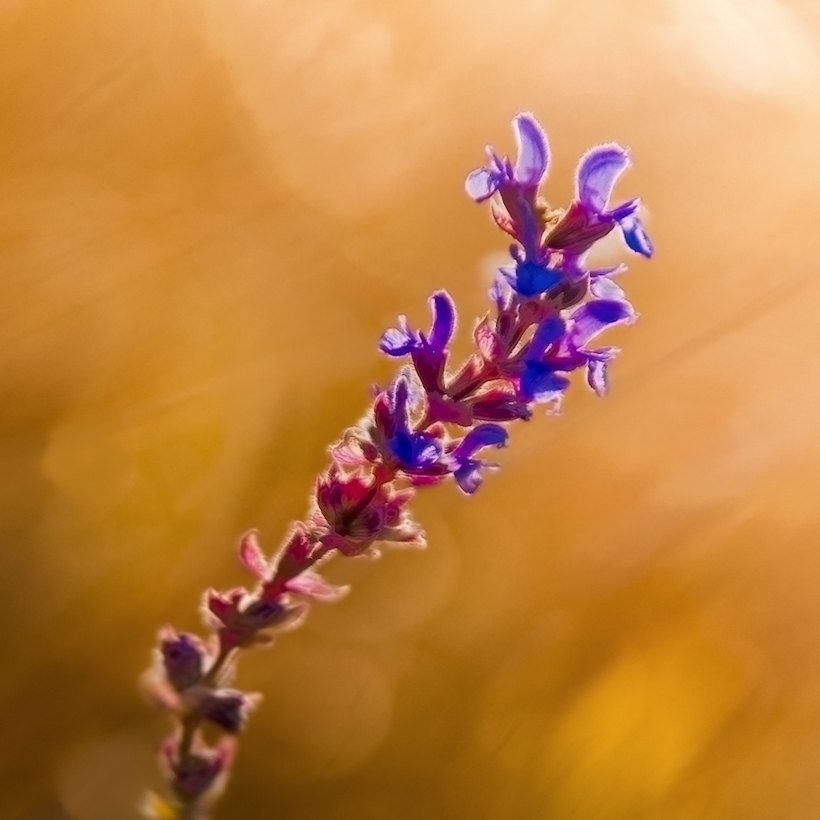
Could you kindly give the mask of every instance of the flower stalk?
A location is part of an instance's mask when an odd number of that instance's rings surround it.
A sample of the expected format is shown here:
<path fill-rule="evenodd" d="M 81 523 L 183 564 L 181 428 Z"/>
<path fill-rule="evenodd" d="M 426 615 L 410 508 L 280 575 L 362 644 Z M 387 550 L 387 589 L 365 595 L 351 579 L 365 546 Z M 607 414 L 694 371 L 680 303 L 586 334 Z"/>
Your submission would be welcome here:
<path fill-rule="evenodd" d="M 255 580 L 254 587 L 205 592 L 201 606 L 207 639 L 166 627 L 159 631 L 154 663 L 144 680 L 151 699 L 174 717 L 175 730 L 162 744 L 160 757 L 167 788 L 165 795 L 150 794 L 145 812 L 158 820 L 206 820 L 229 775 L 238 736 L 259 697 L 231 688 L 237 657 L 243 649 L 270 644 L 276 634 L 301 625 L 312 603 L 338 600 L 348 590 L 329 584 L 317 570 L 335 553 L 348 557 L 375 556 L 381 545 L 424 547 L 425 536 L 408 507 L 417 489 L 452 479 L 464 493 L 474 494 L 494 464 L 484 459 L 483 450 L 507 446 L 509 424 L 530 419 L 537 404 L 557 413 L 573 372 L 583 370 L 588 386 L 600 396 L 608 389 L 608 367 L 618 349 L 588 346 L 607 327 L 633 322 L 637 316 L 614 279 L 624 266 L 588 270 L 585 255 L 595 243 L 617 228 L 629 249 L 649 258 L 653 249 L 639 218 L 636 198 L 612 207 L 608 204 L 616 180 L 629 164 L 628 152 L 616 144 L 601 145 L 584 154 L 576 172 L 576 196 L 566 208 L 553 208 L 539 193 L 549 165 L 549 147 L 543 130 L 532 115 L 523 112 L 512 121 L 518 145 L 516 163 L 488 148 L 489 164 L 470 173 L 465 184 L 466 193 L 478 203 L 489 199 L 492 218 L 511 239 L 511 264 L 501 268 L 490 291 L 491 309 L 473 328 L 475 352 L 457 368 L 450 369 L 450 346 L 457 324 L 457 307 L 444 289 L 430 296 L 431 324 L 428 331 L 414 330 L 404 316 L 381 336 L 378 347 L 385 355 L 408 361 L 388 386 L 376 391 L 367 414 L 329 448 L 330 464 L 317 478 L 305 520 L 294 522 L 276 553 L 267 558 L 253 529 L 241 536 L 238 546 L 239 561 Z"/>

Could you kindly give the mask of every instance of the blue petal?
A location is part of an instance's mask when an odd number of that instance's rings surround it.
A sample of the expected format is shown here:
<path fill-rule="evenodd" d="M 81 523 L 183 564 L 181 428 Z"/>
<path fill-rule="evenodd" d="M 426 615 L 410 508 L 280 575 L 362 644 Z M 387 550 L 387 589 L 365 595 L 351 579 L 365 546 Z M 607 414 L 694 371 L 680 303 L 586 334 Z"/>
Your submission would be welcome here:
<path fill-rule="evenodd" d="M 586 305 L 586 313 L 595 320 L 603 324 L 609 324 L 624 320 L 633 314 L 629 303 L 621 300 L 603 299 L 591 300 Z"/>
<path fill-rule="evenodd" d="M 624 300 L 612 299 L 597 299 L 586 303 L 577 309 L 572 315 L 573 323 L 570 332 L 570 344 L 575 347 L 582 347 L 591 339 L 608 326 L 623 321 L 627 321 L 635 318 L 635 313 L 630 304 Z"/>
<path fill-rule="evenodd" d="M 567 388 L 569 382 L 566 377 L 556 372 L 546 365 L 538 362 L 526 362 L 521 378 L 521 391 L 525 400 L 539 402 L 548 401 Z"/>
<path fill-rule="evenodd" d="M 514 172 L 514 178 L 523 188 L 534 188 L 539 185 L 546 172 L 549 159 L 549 152 L 547 138 L 542 128 L 530 113 L 521 113 L 514 118 L 513 124 L 516 134 L 518 149 L 517 161 Z"/>
<path fill-rule="evenodd" d="M 499 182 L 497 173 L 485 168 L 480 168 L 471 172 L 467 177 L 465 181 L 465 190 L 468 196 L 477 202 L 481 202 L 491 197 L 498 189 Z"/>
<path fill-rule="evenodd" d="M 442 452 L 440 444 L 429 434 L 403 432 L 399 432 L 387 441 L 387 446 L 399 462 L 407 468 L 418 470 L 430 467 L 438 461 Z"/>
<path fill-rule="evenodd" d="M 423 434 L 417 434 L 413 436 L 413 459 L 412 463 L 419 468 L 429 467 L 436 463 L 439 459 L 442 452 L 441 446 L 431 436 Z"/>
<path fill-rule="evenodd" d="M 617 144 L 612 143 L 591 148 L 582 158 L 576 172 L 577 197 L 581 202 L 600 214 L 605 213 L 615 181 L 630 164 L 629 158 L 625 150 Z"/>
<path fill-rule="evenodd" d="M 608 211 L 608 216 L 619 222 L 633 215 L 638 210 L 640 203 L 639 198 L 633 198 L 614 207 Z"/>
<path fill-rule="evenodd" d="M 545 292 L 563 279 L 562 274 L 535 262 L 527 261 L 516 264 L 516 277 L 510 283 L 518 293 L 524 296 L 531 296 Z"/>
<path fill-rule="evenodd" d="M 480 464 L 470 462 L 461 467 L 454 472 L 454 478 L 461 490 L 467 494 L 472 494 L 478 489 L 482 482 L 483 478 L 480 471 Z"/>
<path fill-rule="evenodd" d="M 504 428 L 497 424 L 489 423 L 481 423 L 468 432 L 457 446 L 453 452 L 453 456 L 458 462 L 463 463 L 469 460 L 476 451 L 487 446 L 504 447 L 508 439 L 508 434 Z"/>
<path fill-rule="evenodd" d="M 399 322 L 405 327 L 391 328 L 385 331 L 380 338 L 378 347 L 381 351 L 389 356 L 400 357 L 409 353 L 418 345 L 418 340 L 412 332 L 407 327 L 404 321 L 404 317 L 400 317 Z"/>
<path fill-rule="evenodd" d="M 650 259 L 654 251 L 653 246 L 640 220 L 637 216 L 632 215 L 620 220 L 619 224 L 625 241 L 628 247 L 635 252 Z"/>
<path fill-rule="evenodd" d="M 602 276 L 590 281 L 590 293 L 594 296 L 600 298 L 622 300 L 626 297 L 622 288 L 606 276 Z"/>
<path fill-rule="evenodd" d="M 433 316 L 429 339 L 429 346 L 438 353 L 444 352 L 452 337 L 455 328 L 456 316 L 455 305 L 449 294 L 445 290 L 435 292 L 430 300 Z"/>
<path fill-rule="evenodd" d="M 527 361 L 538 362 L 545 352 L 547 347 L 561 338 L 565 332 L 566 327 L 564 322 L 558 315 L 554 315 L 548 317 L 539 324 L 530 342 L 526 355 Z"/>
<path fill-rule="evenodd" d="M 588 386 L 599 396 L 604 396 L 608 390 L 608 376 L 607 372 L 608 360 L 588 359 L 586 367 L 586 378 Z"/>
<path fill-rule="evenodd" d="M 394 383 L 388 394 L 388 398 L 397 432 L 408 431 L 408 413 L 407 409 L 408 399 L 408 383 L 405 377 L 400 377 Z"/>

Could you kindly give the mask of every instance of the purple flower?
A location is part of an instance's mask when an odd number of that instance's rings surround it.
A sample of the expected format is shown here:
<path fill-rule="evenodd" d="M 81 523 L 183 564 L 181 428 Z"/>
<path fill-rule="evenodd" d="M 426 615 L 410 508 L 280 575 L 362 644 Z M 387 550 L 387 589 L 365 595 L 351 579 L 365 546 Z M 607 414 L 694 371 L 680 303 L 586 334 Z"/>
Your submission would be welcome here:
<path fill-rule="evenodd" d="M 522 244 L 528 258 L 537 259 L 543 230 L 543 215 L 536 206 L 536 198 L 539 187 L 547 171 L 549 160 L 549 149 L 545 133 L 532 114 L 523 113 L 516 116 L 513 121 L 518 150 L 515 168 L 507 156 L 500 158 L 492 147 L 488 147 L 489 165 L 475 170 L 469 174 L 465 182 L 465 190 L 474 201 L 481 202 L 499 193 L 504 208 L 492 207 L 492 214 L 499 226 Z"/>
<path fill-rule="evenodd" d="M 468 432 L 463 438 L 453 449 L 450 454 L 455 466 L 454 477 L 461 490 L 468 494 L 474 493 L 480 485 L 483 478 L 480 470 L 497 465 L 474 458 L 474 454 L 480 449 L 487 446 L 504 447 L 508 439 L 508 435 L 504 428 L 497 424 L 486 423 L 478 425 Z"/>
<path fill-rule="evenodd" d="M 544 293 L 557 284 L 564 278 L 564 274 L 560 271 L 549 267 L 542 262 L 527 259 L 519 254 L 513 254 L 517 257 L 515 267 L 504 266 L 499 269 L 500 273 L 517 294 L 526 297 L 533 296 Z M 518 249 L 514 247 L 514 251 L 518 251 Z"/>
<path fill-rule="evenodd" d="M 520 376 L 520 391 L 523 399 L 539 403 L 554 401 L 567 387 L 570 381 L 558 371 L 568 369 L 548 355 L 548 351 L 556 351 L 566 332 L 566 325 L 559 316 L 555 315 L 546 319 L 539 324 L 527 349 L 523 361 L 523 369 Z"/>
<path fill-rule="evenodd" d="M 518 151 L 515 169 L 507 157 L 500 158 L 491 146 L 486 147 L 490 165 L 475 170 L 469 174 L 465 182 L 465 191 L 474 201 L 481 202 L 506 189 L 517 189 L 531 193 L 537 189 L 546 173 L 549 160 L 549 150 L 546 135 L 531 113 L 522 113 L 513 118 L 513 127 L 515 132 Z"/>
<path fill-rule="evenodd" d="M 441 460 L 445 449 L 439 437 L 429 432 L 411 430 L 409 422 L 409 386 L 406 378 L 402 376 L 397 379 L 387 396 L 387 405 L 390 416 L 385 445 L 390 455 L 404 473 L 411 476 L 437 478 L 448 472 L 446 464 Z"/>
<path fill-rule="evenodd" d="M 469 423 L 469 410 L 436 391 L 428 395 L 426 404 L 427 414 L 420 430 L 413 429 L 412 418 L 422 397 L 415 384 L 402 373 L 388 389 L 378 393 L 374 399 L 372 411 L 355 427 L 348 430 L 341 441 L 331 446 L 331 453 L 336 463 L 349 469 L 373 466 L 382 475 L 392 475 L 395 470 L 401 471 L 415 483 L 430 483 L 441 479 L 448 473 L 447 464 L 443 459 L 445 429 L 439 424 L 434 424 L 438 413 L 450 420 Z"/>
<path fill-rule="evenodd" d="M 626 201 L 614 207 L 609 208 L 609 200 L 616 181 L 630 163 L 628 154 L 622 147 L 614 143 L 593 147 L 582 157 L 576 172 L 576 197 L 560 221 L 546 238 L 546 248 L 554 250 L 560 250 L 572 257 L 578 257 L 584 253 L 599 239 L 606 235 L 618 224 L 628 248 L 646 257 L 652 257 L 653 247 L 637 215 L 640 203 L 637 198 Z"/>
<path fill-rule="evenodd" d="M 585 367 L 587 384 L 597 395 L 602 396 L 608 391 L 608 364 L 618 352 L 617 348 L 610 346 L 593 350 L 586 347 L 587 343 L 605 329 L 613 324 L 635 321 L 636 315 L 629 302 L 618 298 L 602 298 L 590 301 L 576 309 L 572 316 L 572 326 L 566 340 L 566 348 L 569 354 Z"/>
<path fill-rule="evenodd" d="M 634 320 L 635 314 L 630 304 L 621 298 L 602 298 L 589 301 L 577 308 L 571 315 L 567 324 L 557 317 L 543 321 L 537 329 L 524 357 L 520 381 L 520 393 L 525 400 L 539 403 L 557 400 L 569 384 L 565 374 L 581 367 L 585 367 L 588 386 L 600 396 L 608 389 L 607 366 L 617 353 L 617 348 L 609 347 L 592 350 L 585 346 L 590 340 L 611 325 Z"/>
<path fill-rule="evenodd" d="M 429 334 L 411 329 L 404 315 L 399 317 L 399 328 L 389 328 L 382 336 L 379 343 L 381 351 L 392 357 L 399 357 L 410 354 L 422 385 L 428 393 L 444 391 L 442 381 L 448 353 L 448 347 L 454 332 L 456 321 L 456 312 L 453 300 L 446 291 L 441 290 L 434 293 L 429 300 L 433 317 Z"/>
<path fill-rule="evenodd" d="M 376 555 L 378 542 L 424 546 L 424 533 L 409 515 L 416 485 L 437 483 L 452 475 L 461 492 L 472 495 L 483 482 L 484 471 L 498 466 L 478 456 L 484 448 L 507 446 L 506 422 L 529 419 L 537 402 L 559 404 L 573 371 L 585 368 L 587 385 L 599 395 L 607 390 L 607 366 L 618 351 L 613 347 L 591 348 L 592 340 L 610 325 L 632 321 L 636 315 L 613 278 L 624 266 L 589 270 L 584 259 L 588 249 L 617 226 L 631 250 L 649 257 L 653 248 L 639 219 L 637 198 L 610 206 L 613 185 L 630 163 L 626 150 L 615 144 L 600 145 L 583 155 L 576 172 L 576 196 L 567 209 L 553 209 L 539 194 L 550 160 L 547 138 L 532 114 L 522 112 L 512 121 L 518 149 L 515 163 L 488 147 L 489 164 L 468 174 L 465 190 L 476 201 L 488 200 L 496 224 L 512 238 L 511 264 L 500 269 L 490 293 L 495 309 L 479 320 L 472 331 L 476 349 L 458 369 L 447 372 L 457 317 L 455 303 L 446 291 L 436 291 L 429 299 L 433 319 L 428 331 L 412 329 L 404 315 L 380 337 L 379 348 L 390 357 L 410 356 L 415 374 L 408 363 L 386 390 L 373 389 L 371 409 L 330 448 L 331 464 L 318 476 L 306 519 L 294 523 L 274 557 L 267 558 L 253 529 L 242 536 L 238 548 L 241 564 L 256 580 L 254 588 L 205 592 L 202 615 L 212 634 L 207 642 L 167 627 L 160 632 L 154 666 L 145 677 L 146 692 L 177 719 L 177 732 L 160 747 L 171 798 L 152 798 L 149 807 L 155 817 L 204 817 L 229 773 L 236 738 L 256 697 L 228 688 L 237 649 L 270 642 L 272 633 L 299 625 L 314 601 L 336 601 L 347 589 L 331 585 L 316 570 L 333 551 L 349 556 Z M 204 739 L 215 734 L 228 735 L 214 745 Z"/>

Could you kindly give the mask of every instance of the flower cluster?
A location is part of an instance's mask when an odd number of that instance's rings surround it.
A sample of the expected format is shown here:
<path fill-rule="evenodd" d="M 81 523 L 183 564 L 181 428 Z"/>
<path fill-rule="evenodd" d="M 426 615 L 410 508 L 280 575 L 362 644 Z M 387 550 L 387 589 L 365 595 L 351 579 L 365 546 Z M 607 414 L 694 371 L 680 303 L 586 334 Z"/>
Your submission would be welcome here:
<path fill-rule="evenodd" d="M 206 640 L 165 627 L 159 635 L 155 664 L 146 677 L 147 689 L 156 703 L 177 717 L 177 731 L 163 743 L 162 756 L 170 797 L 150 796 L 150 814 L 166 820 L 202 818 L 225 779 L 233 756 L 233 741 L 258 697 L 230 688 L 237 651 L 271 641 L 273 633 L 298 626 L 313 601 L 334 601 L 347 591 L 329 584 L 316 570 L 332 553 L 350 557 L 376 554 L 377 544 L 424 546 L 424 534 L 408 512 L 416 488 L 452 478 L 464 493 L 475 493 L 492 463 L 484 459 L 487 449 L 506 446 L 510 422 L 530 419 L 538 403 L 555 412 L 575 370 L 583 370 L 588 386 L 600 396 L 608 390 L 607 366 L 618 351 L 613 346 L 591 347 L 592 341 L 607 327 L 633 321 L 636 315 L 613 278 L 624 266 L 589 270 L 584 260 L 592 245 L 617 228 L 629 249 L 649 258 L 653 249 L 639 218 L 639 200 L 609 205 L 614 183 L 630 163 L 626 151 L 615 143 L 594 147 L 581 158 L 576 175 L 576 196 L 565 209 L 551 207 L 539 192 L 550 162 L 546 136 L 532 115 L 524 113 L 512 121 L 519 147 L 515 164 L 488 148 L 489 163 L 466 177 L 466 193 L 477 202 L 490 200 L 493 219 L 511 238 L 511 264 L 501 268 L 490 292 L 492 310 L 474 326 L 475 352 L 459 366 L 452 368 L 450 347 L 457 325 L 457 308 L 446 290 L 430 296 L 431 323 L 428 331 L 414 329 L 403 315 L 378 341 L 383 354 L 409 361 L 388 386 L 376 391 L 366 416 L 330 448 L 331 464 L 317 479 L 306 520 L 295 522 L 274 557 L 266 558 L 253 531 L 244 534 L 237 547 L 241 563 L 255 579 L 255 587 L 205 593 L 202 610 L 211 637 Z M 215 745 L 207 745 L 201 729 L 208 724 L 222 737 Z"/>

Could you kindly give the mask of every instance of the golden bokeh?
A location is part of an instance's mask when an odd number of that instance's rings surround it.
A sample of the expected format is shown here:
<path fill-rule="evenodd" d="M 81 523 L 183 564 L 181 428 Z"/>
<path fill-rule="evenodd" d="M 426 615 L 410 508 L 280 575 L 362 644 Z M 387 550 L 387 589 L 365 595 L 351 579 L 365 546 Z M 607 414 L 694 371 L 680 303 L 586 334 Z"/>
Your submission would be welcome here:
<path fill-rule="evenodd" d="M 152 758 L 168 723 L 143 702 L 136 683 L 161 623 L 194 630 L 201 590 L 243 583 L 233 546 L 241 531 L 258 525 L 263 546 L 272 551 L 291 520 L 300 517 L 327 444 L 362 413 L 372 382 L 385 382 L 394 367 L 375 350 L 379 333 L 401 313 L 423 322 L 430 291 L 446 286 L 461 307 L 461 353 L 505 239 L 461 189 L 487 142 L 511 150 L 510 117 L 531 109 L 550 132 L 553 161 L 547 192 L 557 204 L 571 196 L 574 162 L 589 145 L 612 140 L 631 147 L 635 165 L 618 187 L 623 197 L 641 194 L 657 254 L 650 264 L 634 257 L 623 282 L 642 320 L 609 336 L 623 348 L 604 402 L 575 385 L 562 414 L 516 426 L 500 472 L 469 500 L 449 486 L 421 494 L 414 509 L 428 532 L 429 550 L 387 552 L 381 561 L 336 561 L 327 573 L 353 590 L 343 602 L 315 609 L 305 627 L 242 661 L 239 683 L 265 695 L 243 739 L 234 777 L 216 817 L 358 820 L 806 820 L 820 815 L 820 237 L 820 8 L 815 0 L 392 0 L 0 0 L 0 313 L 0 444 L 2 775 L 1 818 L 12 820 L 119 820 L 135 817 L 142 790 L 159 784 Z M 599 250 L 602 260 L 626 253 L 612 241 Z"/>

